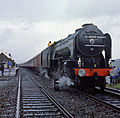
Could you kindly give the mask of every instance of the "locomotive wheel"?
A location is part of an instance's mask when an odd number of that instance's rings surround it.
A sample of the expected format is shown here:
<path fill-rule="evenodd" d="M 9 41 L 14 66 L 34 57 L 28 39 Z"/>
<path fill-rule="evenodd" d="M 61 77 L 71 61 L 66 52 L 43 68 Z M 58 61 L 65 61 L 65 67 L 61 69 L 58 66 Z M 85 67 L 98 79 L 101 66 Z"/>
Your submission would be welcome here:
<path fill-rule="evenodd" d="M 81 87 L 82 91 L 87 92 L 89 92 L 88 82 L 88 78 L 84 77 L 81 79 Z"/>
<path fill-rule="evenodd" d="M 94 90 L 95 86 L 94 85 L 94 81 L 89 77 L 82 77 L 81 80 L 80 86 L 82 91 L 89 93 L 90 93 Z"/>
<path fill-rule="evenodd" d="M 54 81 L 54 88 L 57 92 L 59 89 L 59 81 L 60 80 L 56 79 Z"/>
<path fill-rule="evenodd" d="M 74 87 L 80 90 L 83 90 L 82 82 L 82 78 L 76 77 L 75 76 L 74 83 Z"/>
<path fill-rule="evenodd" d="M 58 65 L 57 77 L 59 78 L 63 76 L 64 74 L 64 68 L 62 63 Z"/>
<path fill-rule="evenodd" d="M 90 86 L 89 89 L 90 87 L 90 92 L 93 92 L 95 88 L 95 82 L 94 78 L 91 77 L 89 82 Z"/>
<path fill-rule="evenodd" d="M 74 80 L 74 87 L 78 89 L 79 89 L 78 81 L 78 77 L 75 77 Z"/>
<path fill-rule="evenodd" d="M 63 71 L 64 73 L 63 68 L 63 64 L 61 62 L 58 66 L 57 71 L 55 74 L 55 78 L 57 79 L 54 79 L 54 88 L 57 92 L 59 89 L 59 77 L 60 79 L 63 75 Z"/>
<path fill-rule="evenodd" d="M 105 91 L 104 90 L 106 86 L 106 82 L 105 78 L 100 78 L 102 79 L 100 83 L 100 87 L 101 91 Z"/>
<path fill-rule="evenodd" d="M 73 72 L 73 70 L 71 64 L 68 63 L 64 65 L 64 75 L 70 77 L 68 78 L 73 78 L 74 77 Z"/>

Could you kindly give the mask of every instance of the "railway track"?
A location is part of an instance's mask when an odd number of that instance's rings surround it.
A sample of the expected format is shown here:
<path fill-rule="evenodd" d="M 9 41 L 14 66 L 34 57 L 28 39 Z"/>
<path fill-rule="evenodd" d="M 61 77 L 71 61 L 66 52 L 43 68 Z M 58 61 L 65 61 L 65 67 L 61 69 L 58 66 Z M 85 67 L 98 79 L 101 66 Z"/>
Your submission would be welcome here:
<path fill-rule="evenodd" d="M 106 88 L 102 94 L 101 92 L 101 98 L 99 95 L 95 95 L 102 100 L 103 100 L 107 103 L 112 105 L 110 106 L 114 106 L 112 107 L 120 112 L 120 92 L 113 89 L 110 89 Z"/>
<path fill-rule="evenodd" d="M 116 91 L 114 93 L 113 90 L 108 89 L 110 90 L 106 89 L 104 90 L 106 91 L 102 92 L 98 90 L 96 90 L 98 91 L 93 94 L 86 93 L 81 91 L 79 91 L 80 93 L 81 94 L 97 102 L 102 105 L 103 105 L 111 109 L 116 112 L 120 113 L 120 93 Z"/>
<path fill-rule="evenodd" d="M 120 94 L 120 90 L 115 89 L 111 88 L 107 88 L 109 87 L 105 88 L 105 91 L 109 91 L 115 93 L 116 94 Z"/>
<path fill-rule="evenodd" d="M 36 118 L 40 117 L 49 118 L 74 118 L 71 114 L 60 105 L 47 91 L 43 88 L 42 87 L 31 75 L 27 74 L 24 73 L 24 77 L 20 78 L 19 79 L 19 86 L 18 90 L 17 103 L 16 118 L 22 117 L 22 118 L 26 117 L 31 118 L 35 117 Z"/>

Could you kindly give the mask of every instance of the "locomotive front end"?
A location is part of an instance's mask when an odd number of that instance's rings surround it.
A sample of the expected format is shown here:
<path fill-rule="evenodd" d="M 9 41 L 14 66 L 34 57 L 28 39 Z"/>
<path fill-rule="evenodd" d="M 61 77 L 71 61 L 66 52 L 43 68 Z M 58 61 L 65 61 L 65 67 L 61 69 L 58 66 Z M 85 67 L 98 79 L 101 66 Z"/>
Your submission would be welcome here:
<path fill-rule="evenodd" d="M 105 77 L 110 75 L 111 69 L 109 66 L 109 60 L 111 57 L 111 39 L 109 34 L 103 34 L 102 31 L 97 28 L 98 27 L 92 24 L 85 24 L 81 30 L 78 30 L 78 33 L 76 39 L 76 54 L 78 58 L 78 68 L 75 68 L 75 73 L 77 84 L 80 88 L 91 89 L 93 90 L 95 86 L 99 86 L 102 89 L 104 89 L 106 85 L 105 78 Z"/>
<path fill-rule="evenodd" d="M 78 32 L 78 34 L 76 38 L 76 47 L 79 52 L 80 53 L 84 55 L 85 56 L 95 56 L 102 52 L 103 50 L 104 48 L 105 50 L 105 38 L 106 38 L 102 32 L 97 28 L 98 27 L 92 24 L 85 24 L 80 32 Z"/>

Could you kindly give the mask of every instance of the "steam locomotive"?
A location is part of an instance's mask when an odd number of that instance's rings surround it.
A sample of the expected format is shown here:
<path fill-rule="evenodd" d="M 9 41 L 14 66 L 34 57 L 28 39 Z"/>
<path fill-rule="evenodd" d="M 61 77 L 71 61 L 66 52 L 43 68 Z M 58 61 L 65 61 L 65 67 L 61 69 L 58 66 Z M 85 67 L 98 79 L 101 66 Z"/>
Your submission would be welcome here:
<path fill-rule="evenodd" d="M 58 90 L 59 88 L 59 77 L 57 76 L 65 76 L 70 78 L 74 82 L 74 86 L 75 86 L 80 89 L 83 90 L 87 91 L 92 90 L 97 86 L 99 86 L 103 91 L 106 85 L 106 81 L 105 77 L 110 75 L 114 73 L 112 69 L 109 67 L 109 63 L 111 56 L 111 38 L 109 34 L 107 33 L 105 34 L 93 24 L 85 24 L 81 26 L 83 27 L 81 28 L 76 30 L 75 33 L 71 34 L 67 37 L 56 42 L 42 51 L 37 57 L 39 57 L 38 62 L 39 60 L 39 67 L 46 68 L 48 72 L 49 76 L 55 78 L 54 81 L 54 88 Z M 33 66 L 32 64 L 33 67 L 36 62 L 33 57 L 33 59 L 24 64 L 30 65 L 32 60 Z"/>

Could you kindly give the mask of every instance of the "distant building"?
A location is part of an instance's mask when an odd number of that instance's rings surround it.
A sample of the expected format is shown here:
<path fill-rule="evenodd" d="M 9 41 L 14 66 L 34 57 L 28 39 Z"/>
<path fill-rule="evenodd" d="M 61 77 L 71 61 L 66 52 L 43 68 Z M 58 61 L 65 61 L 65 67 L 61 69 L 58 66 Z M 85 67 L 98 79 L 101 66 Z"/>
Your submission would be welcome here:
<path fill-rule="evenodd" d="M 15 64 L 14 59 L 13 61 L 10 54 L 8 55 L 7 53 L 0 51 L 0 66 L 3 66 L 4 64 L 4 68 L 10 68 L 15 66 Z"/>

